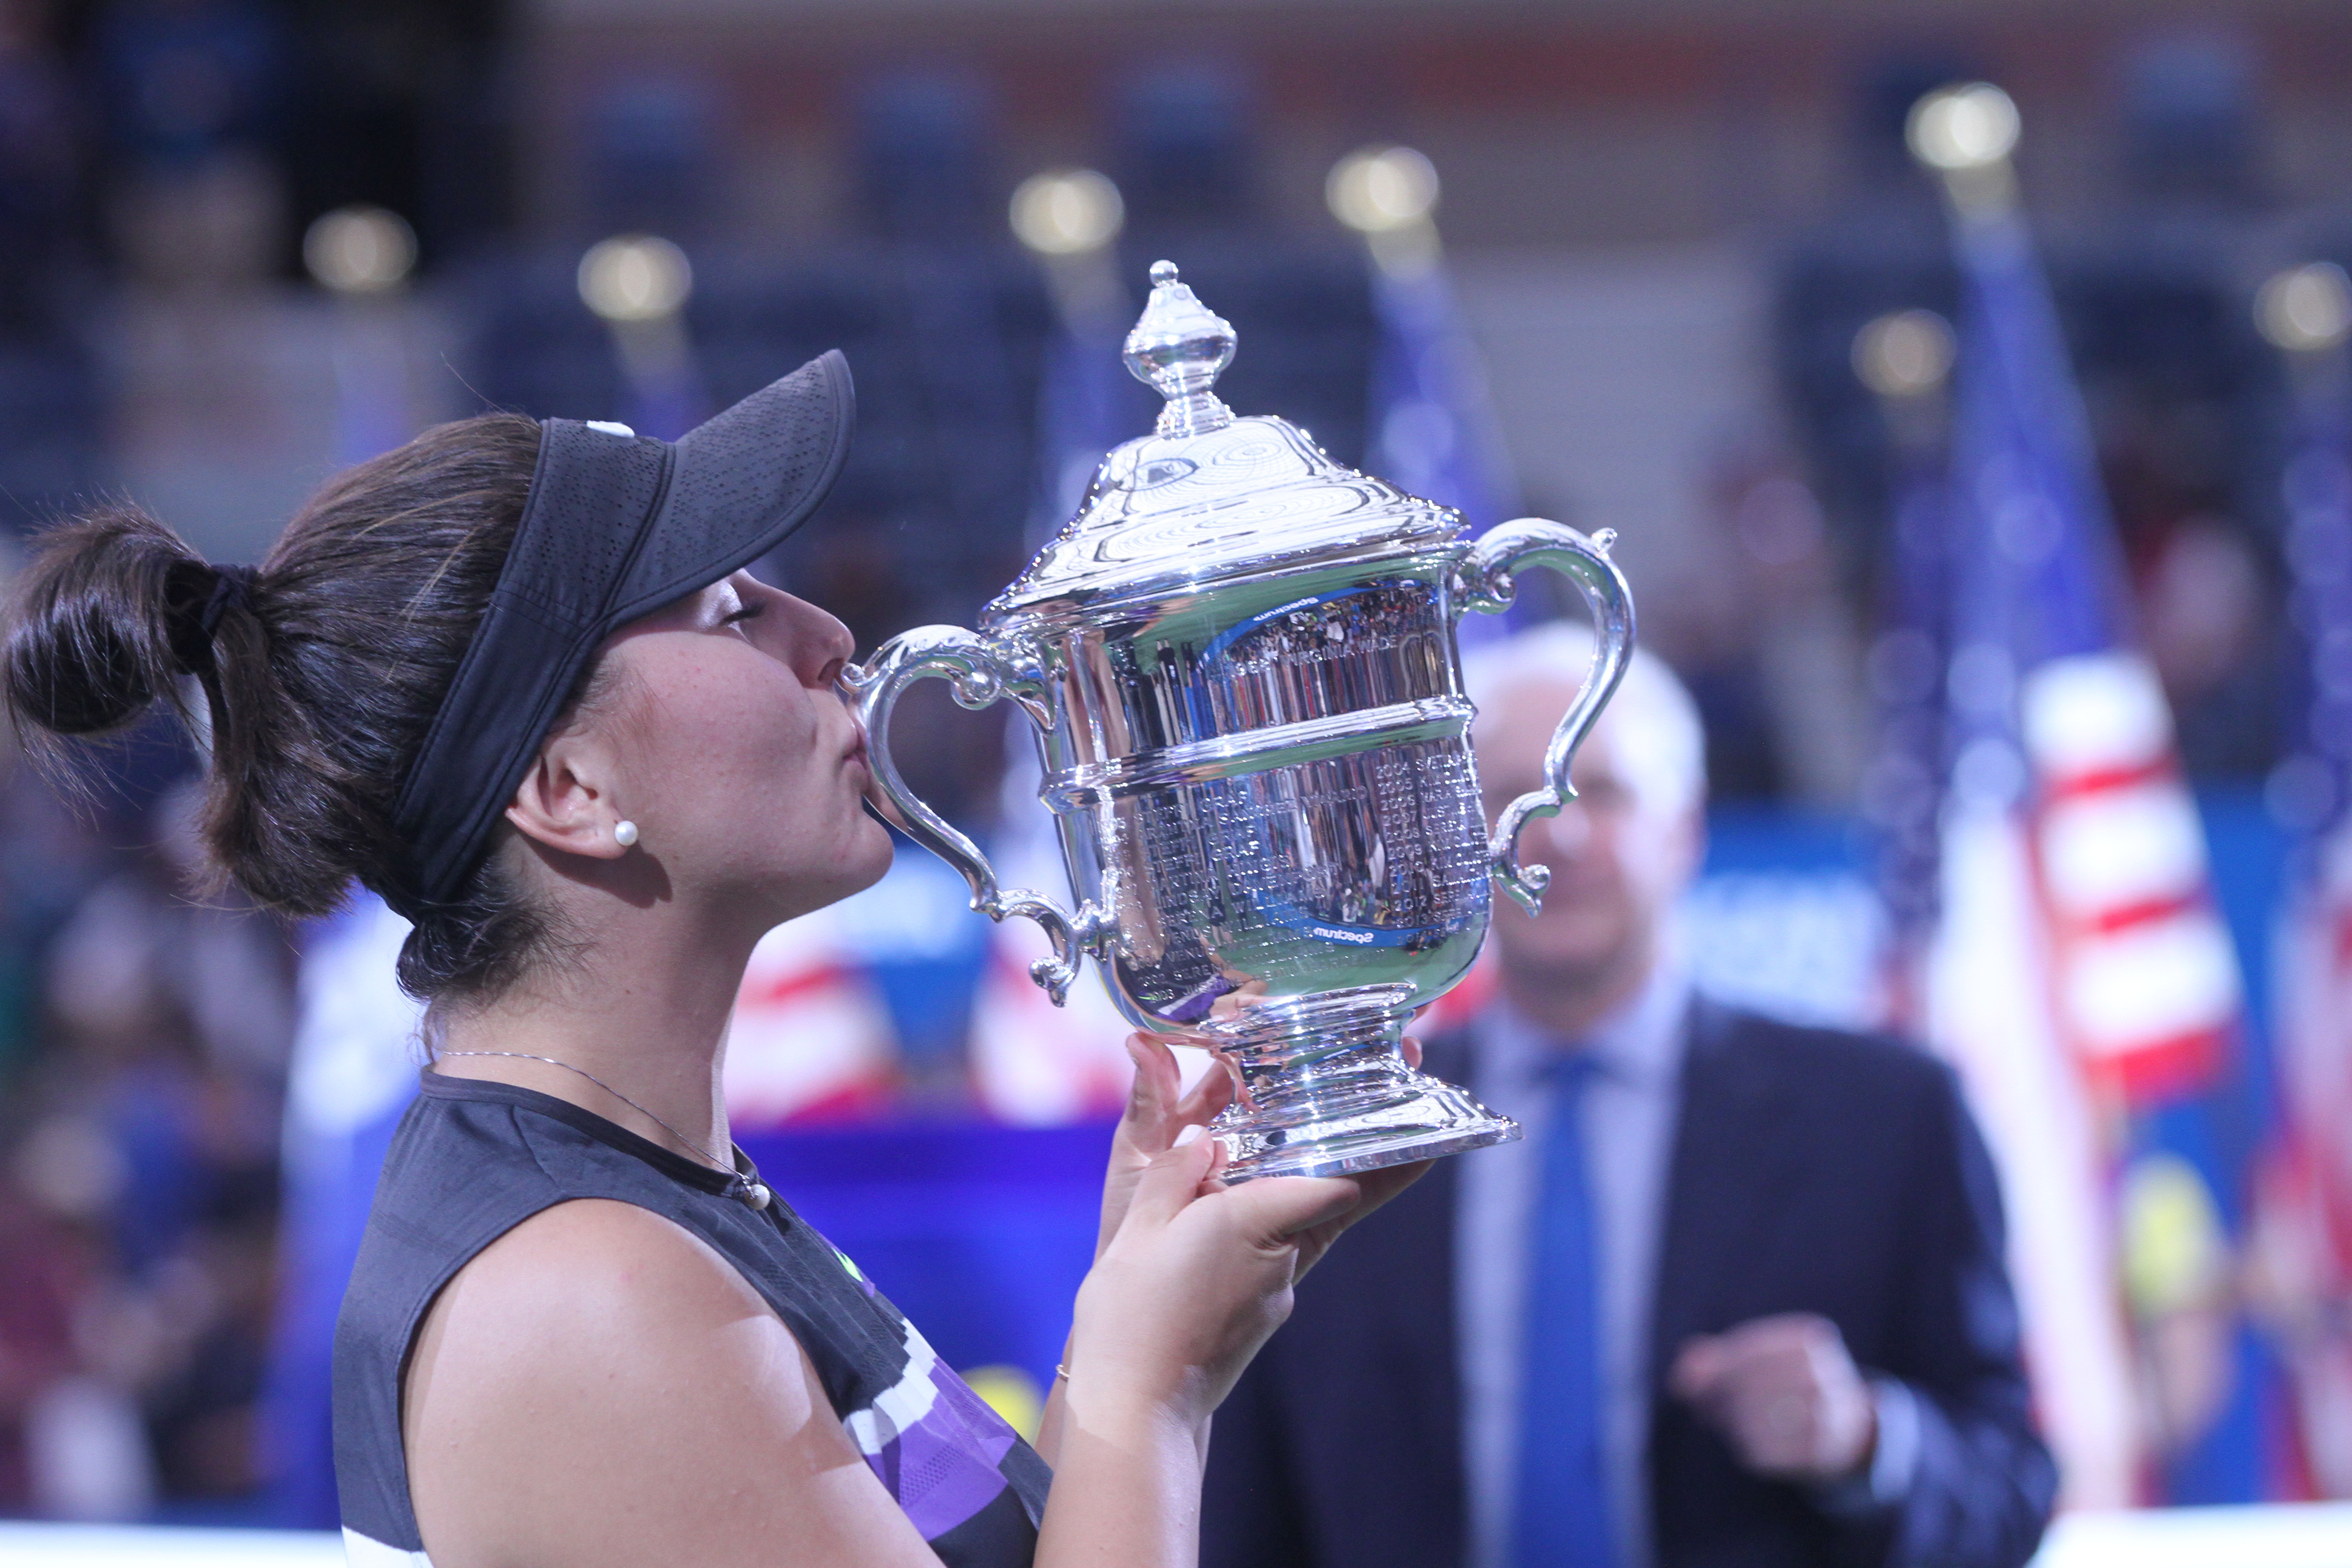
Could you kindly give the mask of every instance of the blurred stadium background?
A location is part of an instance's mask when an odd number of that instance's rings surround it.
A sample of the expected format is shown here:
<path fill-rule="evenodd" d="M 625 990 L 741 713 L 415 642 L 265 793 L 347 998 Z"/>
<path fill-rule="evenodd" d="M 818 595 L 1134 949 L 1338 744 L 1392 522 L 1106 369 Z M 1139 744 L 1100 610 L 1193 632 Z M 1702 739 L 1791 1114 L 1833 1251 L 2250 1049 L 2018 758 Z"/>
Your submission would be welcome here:
<path fill-rule="evenodd" d="M 0 0 L 0 502 L 12 545 L 81 496 L 136 497 L 220 560 L 253 560 L 323 474 L 486 404 L 675 433 L 827 346 L 851 355 L 862 425 L 845 483 L 772 570 L 875 642 L 914 623 L 968 619 L 1073 507 L 1093 461 L 1150 412 L 1116 362 L 1150 260 L 1167 255 L 1243 337 L 1226 398 L 1307 425 L 1334 452 L 1492 523 L 1529 511 L 1620 532 L 1646 641 L 1684 673 L 1705 710 L 1716 795 L 1709 869 L 1687 912 L 1703 976 L 1744 1001 L 1916 1031 L 1958 1061 L 2003 1161 L 2040 1399 L 2077 1509 L 2352 1498 L 2352 12 L 2312 0 L 2146 6 L 2054 0 Z M 335 1520 L 325 1445 L 325 1346 L 381 1149 L 414 1083 L 413 1013 L 389 982 L 399 924 L 371 903 L 303 931 L 184 895 L 191 753 L 160 728 L 130 737 L 94 801 L 68 803 L 12 752 L 0 761 L 0 1516 L 100 1522 L 323 1529 Z M 1124 1087 L 1117 1025 L 1089 985 L 1059 1015 L 1025 984 L 1026 936 L 987 928 L 945 868 L 908 852 L 880 888 L 772 936 L 746 986 L 729 1067 L 739 1134 L 774 1180 L 1010 1411 L 1034 1403 L 1089 1246 L 1103 1125 Z M 1056 877 L 1022 738 L 940 700 L 900 726 L 908 773 L 1022 881 Z"/>

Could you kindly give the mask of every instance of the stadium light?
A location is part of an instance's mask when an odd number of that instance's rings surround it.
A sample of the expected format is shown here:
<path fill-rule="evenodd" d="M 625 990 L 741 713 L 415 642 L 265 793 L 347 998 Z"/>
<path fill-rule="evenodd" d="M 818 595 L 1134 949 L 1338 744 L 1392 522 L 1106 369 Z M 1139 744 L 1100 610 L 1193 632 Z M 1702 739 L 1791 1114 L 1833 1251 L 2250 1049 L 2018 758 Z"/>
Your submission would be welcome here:
<path fill-rule="evenodd" d="M 1858 377 L 1874 395 L 1889 398 L 1912 398 L 1932 392 L 1941 385 L 1951 369 L 1955 352 L 1952 331 L 1940 316 L 1927 310 L 1910 310 L 1885 314 L 1869 321 L 1857 332 L 1852 349 L 1852 363 Z"/>
<path fill-rule="evenodd" d="M 2265 340 L 2287 353 L 2315 353 L 2341 346 L 2352 333 L 2352 281 L 2342 268 L 2333 263 L 2319 262 L 2289 268 L 2273 275 L 2260 287 L 2255 300 L 2255 321 Z"/>
<path fill-rule="evenodd" d="M 1998 87 L 1982 81 L 1949 86 L 1927 94 L 1913 107 L 1906 127 L 1906 142 L 1916 159 L 1945 174 L 1984 169 L 2007 162 L 2020 137 L 2021 121 L 2014 102 Z"/>
<path fill-rule="evenodd" d="M 671 241 L 650 235 L 614 236 L 593 246 L 582 258 L 576 277 L 580 297 L 592 311 L 611 323 L 656 321 L 677 314 L 692 293 L 692 268 L 685 253 Z"/>
<path fill-rule="evenodd" d="M 302 249 L 306 268 L 316 281 L 339 295 L 379 294 L 400 285 L 411 272 L 416 257 L 416 241 L 411 226 L 396 214 L 377 206 L 353 205 L 321 215 L 306 231 Z"/>
<path fill-rule="evenodd" d="M 1008 221 L 1020 242 L 1033 252 L 1048 258 L 1079 256 L 1103 250 L 1118 237 L 1124 221 L 1124 204 L 1115 182 L 1092 169 L 1076 168 L 1044 171 L 1022 182 L 1012 197 Z"/>
<path fill-rule="evenodd" d="M 1390 145 L 1361 148 L 1337 162 L 1327 179 L 1326 201 L 1333 216 L 1347 227 L 1368 236 L 1390 233 L 1428 223 L 1441 192 L 1436 171 L 1427 156 L 1410 147 Z"/>

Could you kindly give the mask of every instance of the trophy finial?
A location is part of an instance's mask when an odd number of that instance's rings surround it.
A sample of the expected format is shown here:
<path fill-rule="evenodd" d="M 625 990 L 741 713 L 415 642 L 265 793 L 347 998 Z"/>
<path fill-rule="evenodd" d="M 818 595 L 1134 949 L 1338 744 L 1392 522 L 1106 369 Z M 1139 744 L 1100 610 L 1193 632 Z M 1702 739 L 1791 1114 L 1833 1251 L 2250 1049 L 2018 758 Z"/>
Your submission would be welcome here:
<path fill-rule="evenodd" d="M 1133 374 L 1155 387 L 1168 401 L 1156 426 L 1158 435 L 1185 436 L 1217 429 L 1232 422 L 1234 414 L 1210 391 L 1217 376 L 1234 355 L 1236 339 L 1233 327 L 1201 303 L 1190 287 L 1180 281 L 1177 265 L 1163 258 L 1150 268 L 1152 289 L 1139 321 L 1125 341 L 1124 362 Z"/>

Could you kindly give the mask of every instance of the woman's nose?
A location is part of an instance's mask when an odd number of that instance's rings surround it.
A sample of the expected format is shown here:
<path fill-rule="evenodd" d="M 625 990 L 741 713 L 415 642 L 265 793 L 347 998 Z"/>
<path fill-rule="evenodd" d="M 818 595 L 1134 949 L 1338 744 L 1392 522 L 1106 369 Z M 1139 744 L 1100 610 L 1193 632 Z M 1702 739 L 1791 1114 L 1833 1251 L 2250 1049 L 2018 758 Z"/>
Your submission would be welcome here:
<path fill-rule="evenodd" d="M 810 602 L 786 595 L 786 606 L 793 626 L 792 666 L 803 683 L 813 688 L 832 686 L 855 649 L 855 639 L 846 626 L 835 616 Z"/>

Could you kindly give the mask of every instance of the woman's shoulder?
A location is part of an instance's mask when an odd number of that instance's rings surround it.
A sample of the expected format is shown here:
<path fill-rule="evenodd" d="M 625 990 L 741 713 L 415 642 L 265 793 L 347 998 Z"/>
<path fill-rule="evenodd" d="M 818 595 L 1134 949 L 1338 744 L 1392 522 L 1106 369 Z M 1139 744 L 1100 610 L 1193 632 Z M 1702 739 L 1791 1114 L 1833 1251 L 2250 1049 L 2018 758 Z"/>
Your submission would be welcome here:
<path fill-rule="evenodd" d="M 646 1206 L 622 1199 L 581 1197 L 555 1203 L 520 1221 L 473 1257 L 441 1294 L 434 1313 L 459 1295 L 469 1295 L 509 1322 L 586 1334 L 641 1326 L 649 1317 L 668 1317 L 688 1307 L 766 1311 L 765 1304 L 737 1268 L 700 1236 Z"/>
<path fill-rule="evenodd" d="M 724 1536 L 848 1512 L 848 1536 L 863 1551 L 911 1535 L 871 1480 L 827 1405 L 820 1379 L 793 1335 L 727 1259 L 698 1237 L 664 1216 L 626 1202 L 583 1198 L 550 1206 L 511 1228 L 462 1268 L 426 1313 L 409 1370 L 404 1423 L 413 1502 L 426 1542 L 463 1540 L 489 1552 L 527 1544 L 541 1553 L 571 1530 L 594 1532 L 596 1560 L 627 1560 L 623 1536 L 659 1521 L 639 1561 L 677 1551 L 679 1531 Z M 700 1520 L 677 1499 L 716 1486 L 740 1499 L 743 1517 Z"/>
<path fill-rule="evenodd" d="M 515 1225 L 469 1259 L 438 1294 L 418 1331 L 408 1385 L 412 1414 L 434 1405 L 428 1386 L 457 1375 L 447 1393 L 463 1401 L 498 1402 L 500 1384 L 529 1384 L 532 1407 L 562 1411 L 570 1390 L 602 1403 L 646 1368 L 685 1371 L 679 1358 L 718 1357 L 719 1362 L 698 1370 L 740 1376 L 747 1369 L 727 1362 L 750 1348 L 764 1360 L 797 1342 L 737 1267 L 698 1235 L 643 1205 L 615 1199 L 577 1198 L 549 1205 Z M 795 1364 L 806 1357 L 795 1349 L 783 1359 Z"/>

